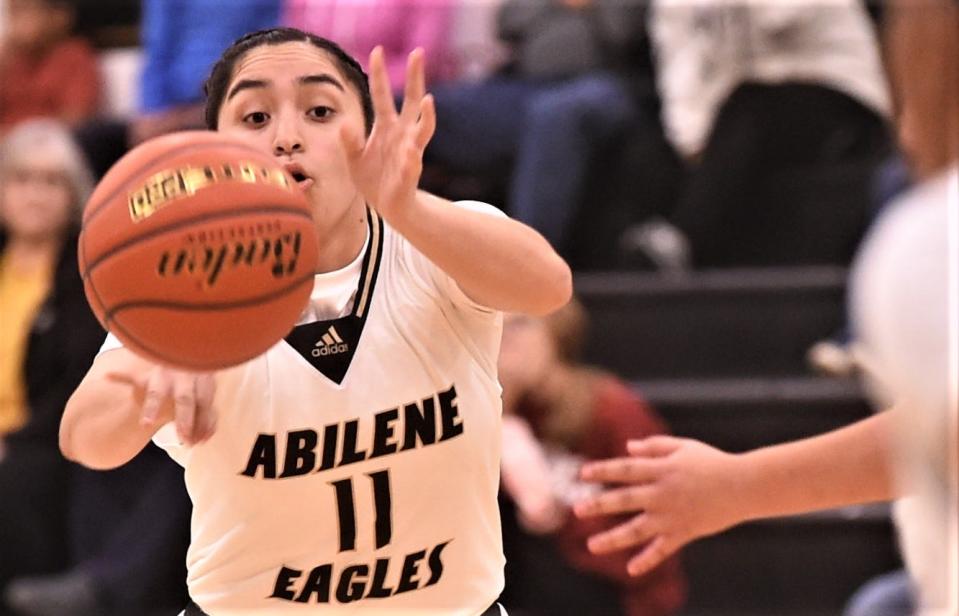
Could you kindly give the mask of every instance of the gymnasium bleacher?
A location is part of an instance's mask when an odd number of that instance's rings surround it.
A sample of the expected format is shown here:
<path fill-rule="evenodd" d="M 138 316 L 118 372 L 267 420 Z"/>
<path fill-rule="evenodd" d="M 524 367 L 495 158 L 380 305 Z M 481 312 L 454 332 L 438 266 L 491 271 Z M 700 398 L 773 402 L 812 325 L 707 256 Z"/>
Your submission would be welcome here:
<path fill-rule="evenodd" d="M 784 268 L 704 271 L 673 278 L 643 273 L 589 273 L 576 277 L 576 289 L 593 317 L 585 351 L 588 360 L 622 374 L 663 415 L 676 435 L 699 439 L 728 451 L 740 451 L 818 434 L 864 418 L 870 411 L 858 381 L 814 375 L 805 363 L 805 352 L 813 342 L 831 334 L 844 322 L 845 269 L 833 267 Z M 683 561 L 691 582 L 686 616 L 822 616 L 839 614 L 847 598 L 868 578 L 900 567 L 888 506 L 868 506 L 747 524 L 686 546 Z"/>

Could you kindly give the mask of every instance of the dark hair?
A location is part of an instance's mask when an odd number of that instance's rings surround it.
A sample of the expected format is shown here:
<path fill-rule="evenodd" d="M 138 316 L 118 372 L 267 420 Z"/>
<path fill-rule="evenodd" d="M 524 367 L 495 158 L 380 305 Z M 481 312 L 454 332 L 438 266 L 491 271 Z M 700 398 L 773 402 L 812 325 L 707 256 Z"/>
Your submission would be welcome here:
<path fill-rule="evenodd" d="M 204 85 L 204 92 L 206 96 L 205 123 L 209 129 L 216 130 L 220 111 L 236 64 L 249 50 L 266 45 L 276 45 L 289 42 L 308 42 L 329 54 L 337 66 L 359 95 L 363 112 L 366 131 L 368 136 L 372 129 L 374 114 L 368 78 L 360 64 L 337 44 L 327 39 L 298 29 L 286 27 L 279 27 L 262 30 L 247 34 L 233 42 L 223 53 L 214 65 L 209 76 Z"/>

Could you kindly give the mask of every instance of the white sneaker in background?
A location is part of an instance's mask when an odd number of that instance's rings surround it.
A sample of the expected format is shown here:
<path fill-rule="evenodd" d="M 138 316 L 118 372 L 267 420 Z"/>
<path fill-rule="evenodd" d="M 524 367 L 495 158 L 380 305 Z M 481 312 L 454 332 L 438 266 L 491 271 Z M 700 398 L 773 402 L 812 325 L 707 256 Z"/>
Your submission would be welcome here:
<path fill-rule="evenodd" d="M 691 248 L 688 240 L 680 230 L 665 220 L 658 218 L 627 228 L 620 238 L 620 250 L 625 254 L 640 254 L 647 258 L 658 270 L 667 273 L 682 273 L 688 271 L 691 266 Z"/>

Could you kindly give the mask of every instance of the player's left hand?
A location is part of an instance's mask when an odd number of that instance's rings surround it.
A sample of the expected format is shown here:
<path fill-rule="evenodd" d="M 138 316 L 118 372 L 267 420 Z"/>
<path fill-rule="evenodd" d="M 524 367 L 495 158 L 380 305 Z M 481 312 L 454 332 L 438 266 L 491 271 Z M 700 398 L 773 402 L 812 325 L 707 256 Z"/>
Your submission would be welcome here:
<path fill-rule="evenodd" d="M 627 449 L 632 456 L 589 463 L 581 469 L 581 479 L 615 485 L 598 495 L 575 504 L 574 511 L 580 517 L 636 512 L 635 516 L 626 522 L 588 538 L 589 551 L 600 554 L 633 548 L 639 548 L 627 564 L 629 575 L 639 576 L 653 569 L 686 544 L 698 538 L 719 532 L 745 520 L 748 504 L 740 490 L 743 473 L 739 456 L 721 451 L 698 441 L 667 436 L 657 436 L 639 441 L 630 441 Z"/>
<path fill-rule="evenodd" d="M 383 49 L 378 45 L 370 55 L 370 70 L 371 90 L 375 119 L 371 134 L 365 141 L 348 127 L 342 129 L 340 135 L 348 154 L 353 180 L 367 201 L 389 222 L 412 210 L 423 165 L 423 153 L 435 130 L 436 114 L 432 96 L 427 94 L 425 88 L 424 51 L 418 48 L 409 55 L 402 108 L 398 113 L 394 102 Z"/>

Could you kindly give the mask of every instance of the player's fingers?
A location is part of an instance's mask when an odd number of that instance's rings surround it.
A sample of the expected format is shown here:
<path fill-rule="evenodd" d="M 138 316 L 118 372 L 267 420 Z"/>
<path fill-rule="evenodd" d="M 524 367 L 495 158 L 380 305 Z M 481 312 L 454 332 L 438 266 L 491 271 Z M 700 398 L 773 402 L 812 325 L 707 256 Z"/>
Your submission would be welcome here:
<path fill-rule="evenodd" d="M 198 440 L 202 442 L 207 440 L 212 436 L 215 431 L 217 421 L 217 417 L 212 405 L 215 392 L 215 381 L 212 374 L 200 374 L 195 382 L 195 387 L 197 414 L 199 425 L 197 429 L 198 435 Z"/>
<path fill-rule="evenodd" d="M 376 118 L 376 122 L 388 122 L 395 118 L 397 114 L 385 61 L 385 55 L 382 46 L 376 46 L 370 54 L 370 81 L 371 95 Z"/>
<path fill-rule="evenodd" d="M 578 517 L 588 517 L 621 513 L 642 511 L 648 507 L 651 488 L 640 485 L 609 490 L 585 500 L 579 502 L 574 505 L 574 511 Z"/>
<path fill-rule="evenodd" d="M 642 548 L 639 553 L 630 559 L 627 564 L 627 570 L 630 575 L 636 577 L 643 575 L 654 569 L 667 559 L 676 549 L 671 547 L 665 536 L 657 536 L 647 545 Z"/>
<path fill-rule="evenodd" d="M 654 481 L 660 474 L 662 470 L 661 464 L 656 461 L 639 458 L 623 458 L 595 461 L 584 464 L 580 471 L 581 478 L 586 481 L 613 483 L 646 483 Z"/>
<path fill-rule="evenodd" d="M 189 444 L 196 442 L 195 432 L 197 408 L 195 390 L 195 376 L 179 372 L 173 379 L 173 391 L 174 413 L 177 432 L 182 441 Z"/>
<path fill-rule="evenodd" d="M 604 554 L 645 544 L 654 538 L 654 533 L 650 526 L 646 515 L 640 514 L 621 524 L 601 533 L 591 536 L 587 543 L 588 549 L 595 554 Z"/>
<path fill-rule="evenodd" d="M 126 373 L 113 371 L 105 373 L 104 378 L 110 381 L 123 384 L 130 385 L 139 389 L 144 390 L 146 389 L 148 380 L 148 375 L 144 374 L 138 374 L 134 375 Z"/>
<path fill-rule="evenodd" d="M 627 446 L 628 453 L 633 456 L 644 457 L 664 457 L 669 455 L 676 451 L 682 444 L 682 439 L 670 436 L 659 435 L 640 440 L 632 440 L 628 441 Z"/>
<path fill-rule="evenodd" d="M 422 99 L 420 107 L 420 121 L 417 127 L 417 132 L 415 142 L 420 151 L 424 151 L 427 145 L 435 132 L 436 126 L 436 119 L 435 102 L 432 95 L 428 94 Z"/>
<path fill-rule="evenodd" d="M 169 374 L 165 369 L 158 368 L 151 370 L 146 382 L 144 400 L 142 408 L 141 421 L 143 425 L 153 425 L 157 422 L 163 403 L 169 398 L 171 385 L 170 381 Z"/>
<path fill-rule="evenodd" d="M 202 373 L 197 375 L 195 383 L 195 387 L 197 406 L 200 411 L 206 411 L 211 410 L 216 389 L 216 382 L 213 374 L 206 373 Z"/>
<path fill-rule="evenodd" d="M 421 48 L 416 48 L 408 56 L 404 94 L 404 98 L 400 114 L 401 119 L 408 122 L 415 122 L 420 113 L 420 105 L 425 93 L 425 54 Z"/>

